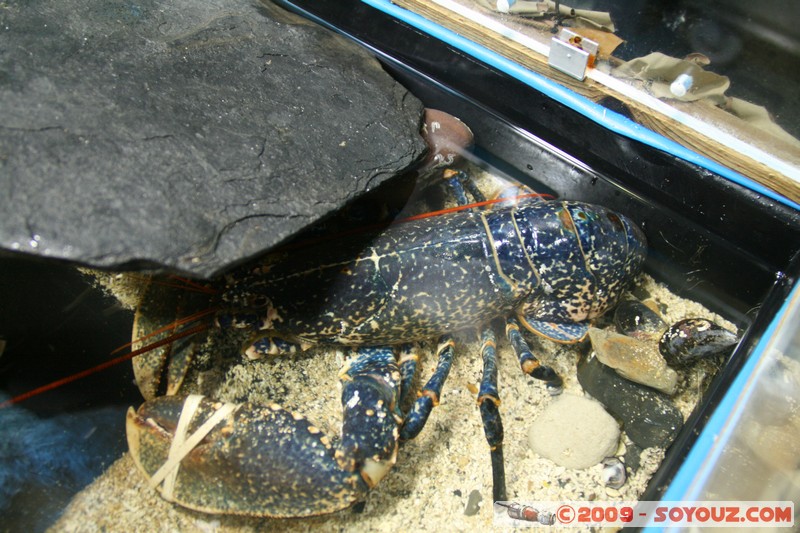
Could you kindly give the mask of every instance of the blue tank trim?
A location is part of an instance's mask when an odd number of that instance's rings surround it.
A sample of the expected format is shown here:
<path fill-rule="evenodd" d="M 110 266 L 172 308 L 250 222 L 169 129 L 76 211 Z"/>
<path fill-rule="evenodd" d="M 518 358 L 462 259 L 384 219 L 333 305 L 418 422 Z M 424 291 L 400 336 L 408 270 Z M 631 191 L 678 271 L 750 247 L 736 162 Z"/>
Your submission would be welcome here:
<path fill-rule="evenodd" d="M 773 200 L 796 210 L 800 210 L 800 205 L 743 175 L 687 148 L 682 145 L 638 124 L 624 116 L 608 109 L 543 76 L 529 70 L 495 52 L 417 14 L 393 4 L 388 0 L 362 0 L 362 2 L 394 17 L 468 54 L 502 72 L 509 75 L 614 132 L 658 149 L 684 160 L 697 165 Z"/>

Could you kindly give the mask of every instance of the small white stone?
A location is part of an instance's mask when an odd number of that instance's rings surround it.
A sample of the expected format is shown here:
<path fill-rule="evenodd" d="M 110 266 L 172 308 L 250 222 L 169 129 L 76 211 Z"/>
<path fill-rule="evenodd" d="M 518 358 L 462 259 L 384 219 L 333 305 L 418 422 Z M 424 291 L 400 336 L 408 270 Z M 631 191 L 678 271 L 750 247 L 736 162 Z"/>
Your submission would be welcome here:
<path fill-rule="evenodd" d="M 529 443 L 534 452 L 562 466 L 570 468 L 588 468 L 599 463 L 606 457 L 614 455 L 618 446 L 620 431 L 616 420 L 608 414 L 599 402 L 575 395 L 564 394 L 556 398 L 537 418 L 531 426 L 528 437 Z"/>

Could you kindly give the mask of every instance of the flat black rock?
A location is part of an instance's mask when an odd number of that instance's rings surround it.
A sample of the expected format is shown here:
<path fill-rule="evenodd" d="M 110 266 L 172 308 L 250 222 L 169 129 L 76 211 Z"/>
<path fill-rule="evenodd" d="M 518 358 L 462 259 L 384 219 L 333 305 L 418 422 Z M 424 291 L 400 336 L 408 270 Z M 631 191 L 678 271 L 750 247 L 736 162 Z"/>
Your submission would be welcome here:
<path fill-rule="evenodd" d="M 604 365 L 594 356 L 578 363 L 577 373 L 578 381 L 586 392 L 605 406 L 607 411 L 623 423 L 623 429 L 631 440 L 641 448 L 656 447 L 668 448 L 683 425 L 683 418 L 681 413 L 670 399 L 664 394 L 621 377 L 611 368 Z"/>
<path fill-rule="evenodd" d="M 206 277 L 264 251 L 413 164 L 426 149 L 418 131 L 423 111 L 421 103 L 389 77 L 371 56 L 351 42 L 273 6 L 248 0 L 115 3 L 66 1 L 8 2 L 0 10 L 0 238 L 2 249 L 108 268 L 166 267 Z"/>

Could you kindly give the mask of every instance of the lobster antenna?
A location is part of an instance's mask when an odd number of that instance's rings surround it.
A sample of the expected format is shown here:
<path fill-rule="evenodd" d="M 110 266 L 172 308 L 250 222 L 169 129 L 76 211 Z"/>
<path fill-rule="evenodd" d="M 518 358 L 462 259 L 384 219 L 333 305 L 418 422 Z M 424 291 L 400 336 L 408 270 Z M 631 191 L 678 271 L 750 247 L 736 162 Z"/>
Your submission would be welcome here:
<path fill-rule="evenodd" d="M 411 221 L 418 220 L 474 208 L 517 200 L 531 198 L 552 198 L 552 195 L 541 193 L 530 193 L 504 198 L 496 198 L 473 203 L 464 205 L 460 205 L 453 207 L 412 216 L 398 220 L 393 222 L 393 224 L 398 224 Z"/>
<path fill-rule="evenodd" d="M 211 324 L 201 324 L 194 327 L 170 336 L 166 338 L 147 345 L 143 347 L 85 370 L 55 381 L 6 400 L 0 403 L 0 409 L 6 408 L 48 391 L 55 389 L 106 369 L 133 358 L 133 357 L 170 343 L 180 338 L 186 337 L 207 330 Z"/>
<path fill-rule="evenodd" d="M 174 275 L 170 275 L 169 278 L 181 283 L 156 282 L 164 286 L 171 287 L 180 288 L 192 291 L 210 294 L 218 294 L 218 290 L 185 277 Z"/>
<path fill-rule="evenodd" d="M 110 355 L 113 355 L 120 352 L 136 343 L 141 342 L 165 332 L 176 328 L 182 325 L 196 321 L 208 315 L 216 312 L 218 308 L 213 307 L 206 309 L 176 320 L 143 336 L 121 346 L 113 350 Z M 152 346 L 151 349 L 158 347 L 159 346 Z"/>

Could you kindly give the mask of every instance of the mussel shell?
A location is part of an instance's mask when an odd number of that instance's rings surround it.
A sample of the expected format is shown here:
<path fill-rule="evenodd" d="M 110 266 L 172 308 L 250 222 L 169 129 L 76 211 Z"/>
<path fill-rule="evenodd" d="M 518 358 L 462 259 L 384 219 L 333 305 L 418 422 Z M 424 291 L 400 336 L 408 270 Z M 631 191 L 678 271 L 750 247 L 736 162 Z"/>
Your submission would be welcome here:
<path fill-rule="evenodd" d="M 602 475 L 606 486 L 616 490 L 620 488 L 627 482 L 627 475 L 625 465 L 619 458 L 615 457 L 605 458 L 603 462 L 604 467 Z"/>
<path fill-rule="evenodd" d="M 706 319 L 691 318 L 682 320 L 669 327 L 659 341 L 659 349 L 669 365 L 677 368 L 689 366 L 702 359 L 726 356 L 730 354 L 738 342 L 738 337 L 733 333 Z"/>
<path fill-rule="evenodd" d="M 641 301 L 631 298 L 621 300 L 614 313 L 614 322 L 619 332 L 628 336 L 643 340 L 654 339 L 658 338 L 667 327 L 667 325 L 657 313 Z"/>

